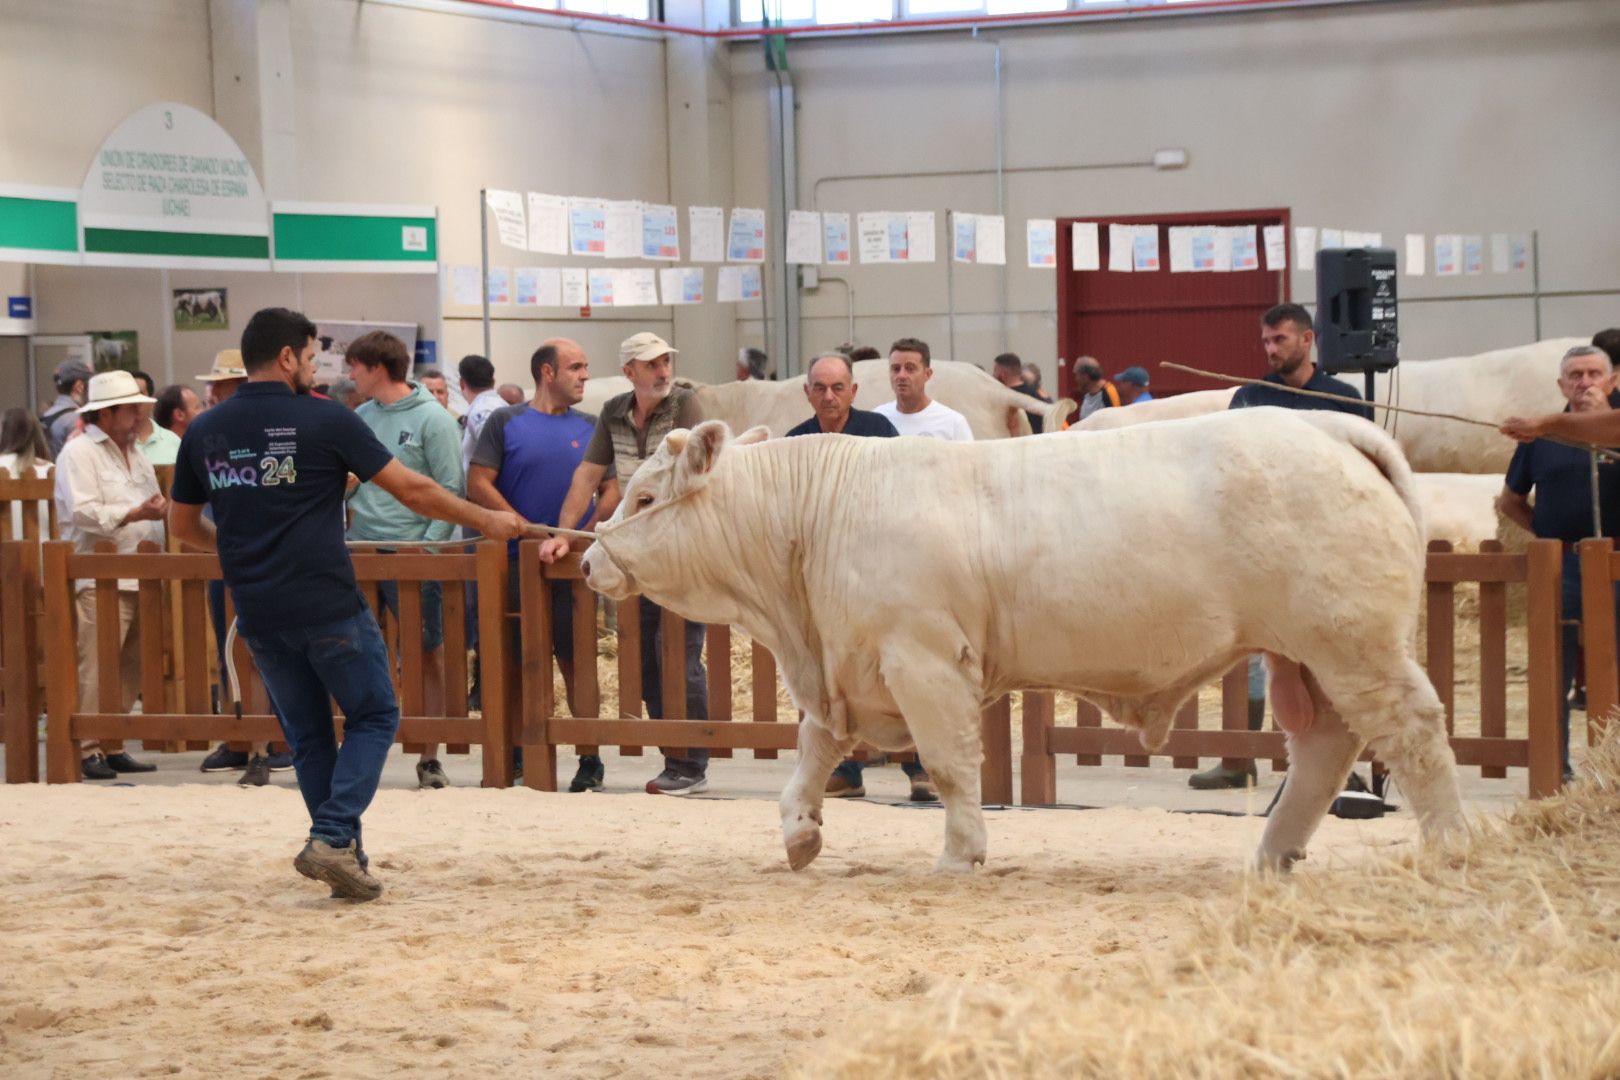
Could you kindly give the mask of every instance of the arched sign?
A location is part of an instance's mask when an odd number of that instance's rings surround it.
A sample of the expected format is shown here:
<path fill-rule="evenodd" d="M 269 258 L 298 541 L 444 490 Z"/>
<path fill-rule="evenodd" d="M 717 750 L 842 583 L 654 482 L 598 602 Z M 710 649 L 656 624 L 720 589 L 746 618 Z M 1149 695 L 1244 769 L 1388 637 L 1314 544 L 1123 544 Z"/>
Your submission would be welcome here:
<path fill-rule="evenodd" d="M 83 182 L 78 206 L 86 265 L 269 269 L 269 214 L 264 192 L 250 164 L 234 140 L 213 118 L 187 105 L 161 102 L 141 109 L 124 120 L 101 145 Z"/>

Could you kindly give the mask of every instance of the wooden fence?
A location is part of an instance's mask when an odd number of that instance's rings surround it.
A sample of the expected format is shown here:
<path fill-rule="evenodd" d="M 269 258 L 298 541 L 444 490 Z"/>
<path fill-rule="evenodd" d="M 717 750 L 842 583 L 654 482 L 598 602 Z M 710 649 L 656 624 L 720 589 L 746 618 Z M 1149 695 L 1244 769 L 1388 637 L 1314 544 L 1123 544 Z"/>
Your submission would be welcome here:
<path fill-rule="evenodd" d="M 503 544 L 479 544 L 476 553 L 355 555 L 356 574 L 375 604 L 376 581 L 401 580 L 401 741 L 482 745 L 485 785 L 513 783 L 512 745 L 525 750 L 524 782 L 533 789 L 556 790 L 558 746 L 615 746 L 632 755 L 649 746 L 705 747 L 717 758 L 744 751 L 765 759 L 797 746 L 797 725 L 779 718 L 777 669 L 769 652 L 755 642 L 746 716 L 733 715 L 730 627 L 708 627 L 708 721 L 687 720 L 681 679 L 663 679 L 663 720 L 642 719 L 639 620 L 634 598 L 621 604 L 613 655 L 599 655 L 595 597 L 581 580 L 577 556 L 544 568 L 533 541 L 519 545 L 519 608 L 506 611 L 508 565 Z M 38 591 L 30 578 L 32 544 L 0 546 L 5 662 L 4 694 L 8 781 L 35 779 L 28 763 L 37 706 L 26 675 L 49 656 L 45 702 L 49 718 L 48 779 L 76 780 L 79 738 L 139 738 L 174 748 L 183 742 L 276 739 L 280 730 L 261 704 L 240 721 L 208 711 L 204 583 L 219 576 L 213 555 L 73 553 L 68 544 L 47 543 Z M 1445 705 L 1458 763 L 1499 778 L 1510 768 L 1526 768 L 1531 795 L 1550 794 L 1561 782 L 1558 746 L 1561 550 L 1556 542 L 1537 541 L 1523 555 L 1490 550 L 1465 555 L 1435 544 L 1428 555 L 1425 664 Z M 1096 708 L 1081 700 L 1072 727 L 1056 723 L 1054 694 L 1022 692 L 1020 777 L 1015 793 L 1011 696 L 992 701 L 983 710 L 985 802 L 1041 804 L 1056 802 L 1056 766 L 1060 754 L 1090 766 L 1117 755 L 1130 767 L 1150 764 L 1133 731 L 1105 726 Z M 77 711 L 75 666 L 53 658 L 74 656 L 72 579 L 97 578 L 110 608 L 114 578 L 137 578 L 143 635 L 142 686 L 157 707 L 131 716 Z M 1284 765 L 1284 738 L 1280 732 L 1247 730 L 1246 678 L 1241 664 L 1223 678 L 1216 716 L 1202 717 L 1196 698 L 1179 713 L 1162 754 L 1180 769 L 1214 758 L 1260 758 Z M 1608 540 L 1583 544 L 1589 713 L 1598 717 L 1620 700 L 1620 675 L 1616 672 L 1613 586 L 1620 564 Z M 1476 582 L 1479 595 L 1479 733 L 1455 734 L 1457 585 Z M 446 702 L 441 716 L 423 715 L 420 582 L 445 582 Z M 1508 589 L 1523 588 L 1527 598 L 1527 734 L 1508 736 Z M 483 717 L 468 716 L 459 585 L 478 582 Z M 554 633 L 572 634 L 576 659 L 575 718 L 555 700 L 550 656 Z M 553 627 L 545 590 L 556 580 L 567 581 L 576 598 L 572 627 Z M 671 674 L 684 670 L 680 620 L 666 611 L 662 663 Z M 160 587 L 178 590 L 178 633 L 150 639 L 144 629 L 161 621 Z M 173 649 L 183 652 L 185 678 L 168 688 L 155 676 Z M 617 665 L 617 700 L 604 702 L 598 664 Z M 517 655 L 507 656 L 512 619 L 520 626 Z M 102 664 L 103 680 L 116 680 L 116 664 Z M 112 656 L 112 642 L 102 640 L 102 656 Z"/>

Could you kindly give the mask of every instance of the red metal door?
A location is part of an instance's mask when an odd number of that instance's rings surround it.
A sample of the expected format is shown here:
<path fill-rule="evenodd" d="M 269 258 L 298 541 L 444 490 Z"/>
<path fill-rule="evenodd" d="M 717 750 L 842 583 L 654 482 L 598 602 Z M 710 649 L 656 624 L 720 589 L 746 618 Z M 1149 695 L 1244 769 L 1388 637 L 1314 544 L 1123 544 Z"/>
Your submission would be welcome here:
<path fill-rule="evenodd" d="M 1267 371 L 1260 345 L 1260 316 L 1270 307 L 1289 298 L 1289 277 L 1287 271 L 1258 271 L 1170 273 L 1168 227 L 1172 225 L 1281 225 L 1293 261 L 1289 210 L 1269 209 L 1060 219 L 1056 230 L 1059 391 L 1070 397 L 1073 359 L 1088 355 L 1096 358 L 1110 379 L 1132 364 L 1147 369 L 1155 398 L 1227 385 L 1158 367 L 1165 360 L 1236 375 L 1258 377 Z M 1101 266 L 1108 266 L 1108 223 L 1159 225 L 1160 269 L 1154 272 L 1073 271 L 1070 251 L 1071 223 L 1098 222 Z"/>

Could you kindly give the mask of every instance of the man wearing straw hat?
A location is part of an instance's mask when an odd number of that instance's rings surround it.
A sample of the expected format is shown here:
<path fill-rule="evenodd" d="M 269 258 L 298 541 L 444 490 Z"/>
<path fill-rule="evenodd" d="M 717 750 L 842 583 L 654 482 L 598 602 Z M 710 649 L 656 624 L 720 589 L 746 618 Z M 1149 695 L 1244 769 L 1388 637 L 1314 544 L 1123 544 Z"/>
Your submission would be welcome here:
<path fill-rule="evenodd" d="M 317 328 L 300 313 L 274 308 L 256 312 L 242 334 L 242 352 L 247 380 L 230 400 L 196 418 L 182 441 L 172 492 L 171 527 L 180 540 L 206 550 L 217 549 L 224 578 L 235 603 L 239 629 L 268 690 L 293 753 L 296 776 L 311 819 L 308 841 L 293 862 L 299 873 L 330 885 L 334 897 L 365 901 L 381 895 L 382 884 L 369 874 L 361 837 L 361 817 L 374 795 L 400 719 L 387 653 L 379 628 L 358 588 L 344 538 L 343 502 L 349 474 L 376 484 L 419 513 L 471 527 L 494 539 L 512 539 L 524 528 L 516 515 L 479 509 L 399 462 L 361 419 L 337 403 L 312 397 Z M 333 698 L 345 714 L 341 747 L 333 736 Z M 202 517 L 205 503 L 215 511 L 214 523 Z"/>
<path fill-rule="evenodd" d="M 167 500 L 162 496 L 152 464 L 134 446 L 142 408 L 156 399 L 142 393 L 132 373 L 118 370 L 96 374 L 89 380 L 85 403 L 76 411 L 84 426 L 82 435 L 67 442 L 56 459 L 55 499 L 64 534 L 78 552 L 89 552 L 101 541 L 112 541 L 121 553 L 133 552 L 143 540 L 161 545 Z M 120 701 L 100 701 L 97 596 L 94 580 L 76 582 L 77 644 L 80 712 L 129 711 L 135 701 L 140 675 L 139 627 L 136 618 L 138 582 L 119 580 Z M 121 743 L 82 742 L 81 773 L 86 780 L 114 779 L 118 773 L 152 772 L 157 766 L 139 762 L 123 751 Z"/>
<path fill-rule="evenodd" d="M 204 406 L 209 407 L 220 404 L 229 399 L 248 378 L 243 362 L 241 349 L 225 349 L 217 353 L 208 372 L 195 378 L 206 384 Z"/>

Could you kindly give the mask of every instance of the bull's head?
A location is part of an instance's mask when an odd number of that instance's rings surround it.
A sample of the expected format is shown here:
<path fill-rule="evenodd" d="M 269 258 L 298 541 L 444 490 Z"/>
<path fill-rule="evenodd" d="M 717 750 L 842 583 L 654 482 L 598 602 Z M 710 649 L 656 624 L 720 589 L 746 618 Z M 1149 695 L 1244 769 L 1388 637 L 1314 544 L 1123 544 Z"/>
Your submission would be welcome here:
<path fill-rule="evenodd" d="M 638 591 L 656 602 L 672 606 L 691 617 L 702 618 L 697 601 L 675 593 L 684 593 L 701 581 L 702 574 L 693 574 L 682 553 L 688 532 L 703 526 L 702 511 L 689 498 L 709 484 L 725 447 L 762 442 L 769 437 L 769 429 L 756 426 L 733 439 L 726 423 L 710 420 L 689 431 L 677 428 L 665 437 L 654 454 L 638 467 L 612 517 L 598 529 L 598 538 L 583 555 L 582 568 L 590 588 L 618 601 Z"/>

